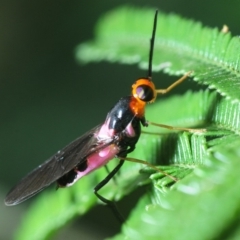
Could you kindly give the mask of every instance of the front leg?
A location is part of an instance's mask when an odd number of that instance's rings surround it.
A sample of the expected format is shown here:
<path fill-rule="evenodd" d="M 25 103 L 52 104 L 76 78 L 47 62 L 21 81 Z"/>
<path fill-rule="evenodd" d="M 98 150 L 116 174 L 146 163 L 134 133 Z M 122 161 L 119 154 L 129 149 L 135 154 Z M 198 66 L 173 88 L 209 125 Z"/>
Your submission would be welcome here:
<path fill-rule="evenodd" d="M 148 125 L 149 125 L 147 120 L 146 119 L 145 117 L 146 116 L 142 117 L 140 121 L 141 121 L 141 123 L 144 127 L 148 127 Z"/>

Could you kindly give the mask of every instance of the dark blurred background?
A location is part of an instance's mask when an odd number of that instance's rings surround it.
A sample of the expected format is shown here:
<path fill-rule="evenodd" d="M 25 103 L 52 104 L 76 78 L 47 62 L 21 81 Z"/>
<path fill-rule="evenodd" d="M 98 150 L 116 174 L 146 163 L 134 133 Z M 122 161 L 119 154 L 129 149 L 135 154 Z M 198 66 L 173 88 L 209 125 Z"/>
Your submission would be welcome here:
<path fill-rule="evenodd" d="M 156 7 L 165 12 L 174 12 L 186 17 L 201 21 L 204 25 L 221 28 L 223 24 L 227 24 L 234 35 L 239 35 L 240 31 L 239 13 L 240 5 L 239 1 L 210 0 L 206 2 L 198 0 L 194 1 L 188 0 L 147 1 L 133 0 L 131 2 L 115 0 L 95 1 L 73 0 L 69 1 L 57 0 L 40 1 L 20 0 L 7 1 L 1 0 L 0 5 L 0 122 L 0 217 L 0 239 L 10 239 L 13 232 L 20 223 L 20 219 L 27 205 L 23 204 L 12 208 L 3 206 L 3 200 L 7 190 L 23 176 L 65 145 L 83 133 L 104 120 L 106 114 L 111 107 L 120 97 L 128 94 L 133 81 L 140 76 L 144 76 L 145 72 L 133 65 L 131 66 L 103 63 L 98 63 L 81 66 L 75 61 L 74 54 L 75 47 L 80 43 L 93 38 L 94 25 L 103 13 L 123 4 L 130 3 L 137 6 L 149 6 Z M 108 229 L 108 220 L 105 216 L 105 224 L 101 225 L 96 219 L 100 214 L 101 209 L 97 209 L 95 214 L 91 213 L 80 222 L 72 224 L 61 232 L 55 239 L 63 239 L 71 236 L 72 240 L 81 238 L 83 231 L 81 225 L 93 232 L 95 228 L 91 224 L 91 216 L 95 217 L 95 222 L 99 226 L 94 239 L 101 239 L 114 233 L 118 229 Z M 158 86 L 164 87 L 177 78 L 171 78 L 159 73 L 153 75 Z M 174 91 L 185 91 L 188 87 L 186 83 Z"/>

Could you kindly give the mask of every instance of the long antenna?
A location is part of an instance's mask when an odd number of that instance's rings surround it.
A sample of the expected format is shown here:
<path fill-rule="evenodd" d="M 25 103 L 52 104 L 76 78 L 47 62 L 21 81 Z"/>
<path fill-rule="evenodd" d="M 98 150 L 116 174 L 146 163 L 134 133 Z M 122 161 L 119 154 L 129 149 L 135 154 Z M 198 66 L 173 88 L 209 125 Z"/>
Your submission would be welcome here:
<path fill-rule="evenodd" d="M 154 22 L 153 27 L 152 36 L 150 40 L 150 44 L 149 59 L 148 73 L 148 77 L 150 81 L 152 78 L 152 66 L 153 52 L 154 48 L 155 36 L 157 24 L 157 20 L 158 10 L 156 10 L 154 18 Z"/>

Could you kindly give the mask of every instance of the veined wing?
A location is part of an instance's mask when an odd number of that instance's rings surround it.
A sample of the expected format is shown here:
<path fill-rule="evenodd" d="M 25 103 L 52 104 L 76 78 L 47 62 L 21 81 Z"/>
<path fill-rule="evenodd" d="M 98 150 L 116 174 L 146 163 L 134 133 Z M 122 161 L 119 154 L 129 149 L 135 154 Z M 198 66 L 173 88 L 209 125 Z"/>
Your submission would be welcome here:
<path fill-rule="evenodd" d="M 104 140 L 99 141 L 96 136 L 102 125 L 99 125 L 89 131 L 69 144 L 46 161 L 31 172 L 25 177 L 14 187 L 10 191 L 7 195 L 5 199 L 5 204 L 9 206 L 18 204 L 26 200 L 41 191 L 55 181 L 74 168 L 78 164 L 82 162 L 87 157 L 91 154 L 98 151 L 112 143 L 114 139 L 109 138 L 104 141 Z"/>

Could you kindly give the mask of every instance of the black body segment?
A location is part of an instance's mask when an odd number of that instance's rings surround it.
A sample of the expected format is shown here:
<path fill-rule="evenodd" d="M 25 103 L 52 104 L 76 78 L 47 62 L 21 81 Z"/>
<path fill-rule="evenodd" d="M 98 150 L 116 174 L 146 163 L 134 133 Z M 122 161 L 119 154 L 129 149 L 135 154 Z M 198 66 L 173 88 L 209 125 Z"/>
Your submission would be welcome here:
<path fill-rule="evenodd" d="M 132 96 L 128 96 L 120 99 L 107 115 L 107 119 L 110 119 L 108 127 L 109 129 L 113 129 L 118 136 L 120 140 L 116 144 L 121 147 L 121 152 L 117 155 L 125 158 L 128 153 L 129 153 L 134 150 L 136 144 L 140 136 L 141 132 L 141 127 L 142 119 L 144 123 L 145 122 L 145 118 L 139 118 L 135 116 L 130 107 L 130 103 L 131 103 L 133 97 Z M 135 136 L 131 137 L 129 137 L 126 128 L 130 123 L 135 133 Z"/>

